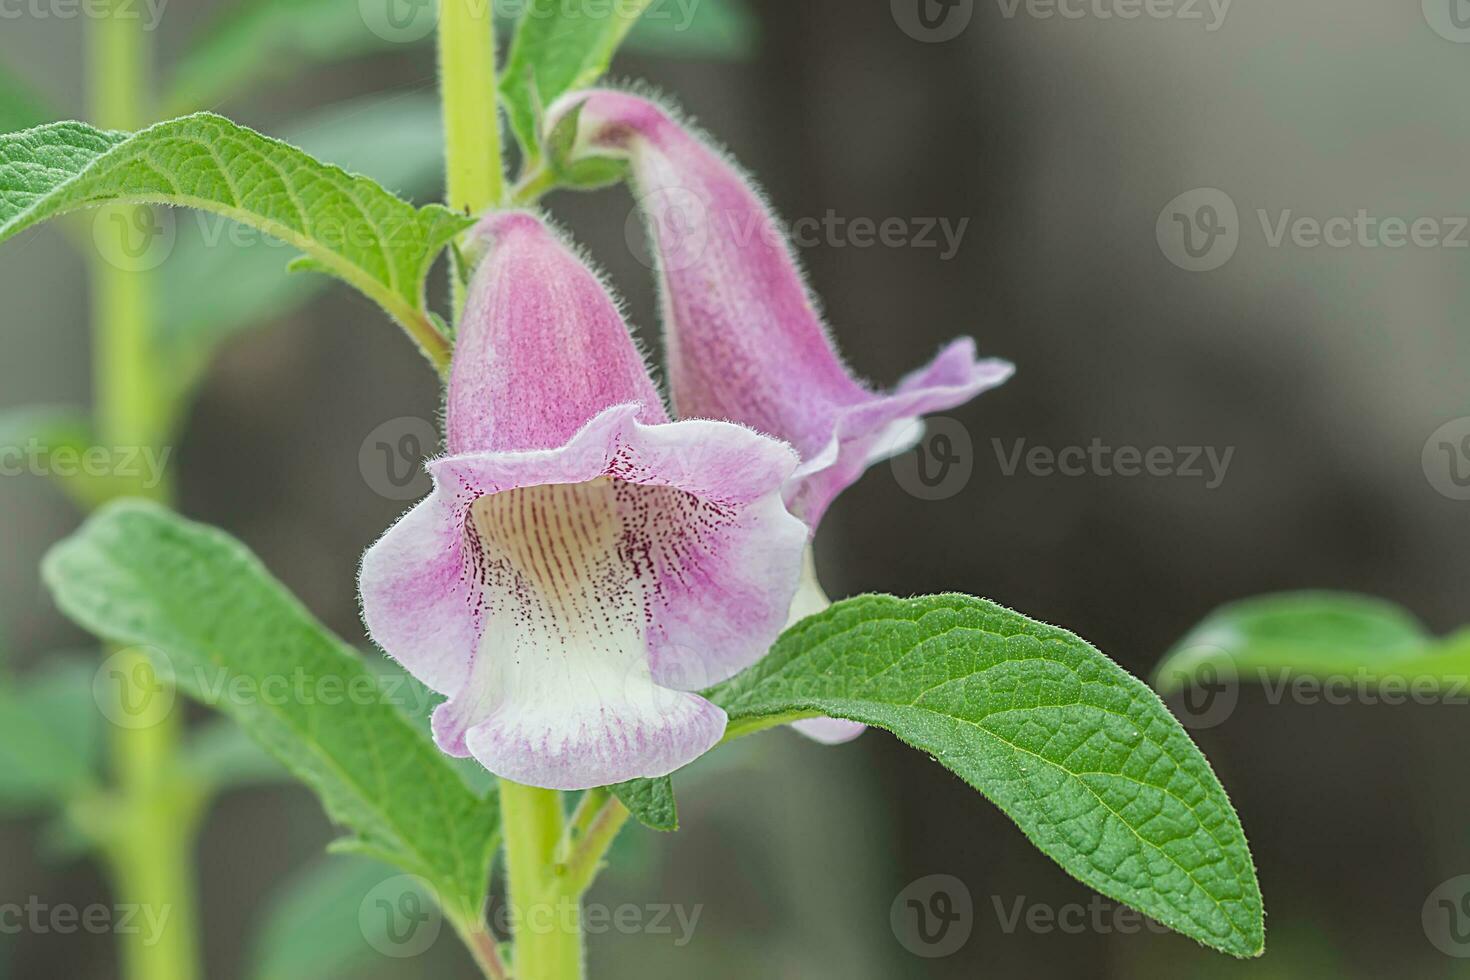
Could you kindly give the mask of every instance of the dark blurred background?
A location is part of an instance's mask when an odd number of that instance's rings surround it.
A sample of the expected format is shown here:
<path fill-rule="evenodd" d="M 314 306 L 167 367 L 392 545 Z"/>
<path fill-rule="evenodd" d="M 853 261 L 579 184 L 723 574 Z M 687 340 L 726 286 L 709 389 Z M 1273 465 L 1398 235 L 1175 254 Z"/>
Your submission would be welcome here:
<path fill-rule="evenodd" d="M 758 0 L 759 41 L 744 59 L 624 55 L 615 71 L 669 91 L 753 171 L 787 218 L 898 219 L 915 235 L 929 219 L 968 223 L 957 249 L 855 244 L 850 234 L 819 234 L 802 255 L 849 362 L 876 382 L 891 384 L 958 333 L 1019 365 L 1014 381 L 954 413 L 973 473 L 939 500 L 920 499 L 884 464 L 839 499 L 817 541 L 821 575 L 830 593 L 968 591 L 1077 631 L 1141 678 L 1184 631 L 1225 600 L 1305 586 L 1357 590 L 1401 601 L 1441 633 L 1463 624 L 1470 506 L 1435 491 L 1420 452 L 1441 424 L 1470 414 L 1469 235 L 1433 248 L 1272 244 L 1260 218 L 1437 218 L 1448 235 L 1470 208 L 1462 176 L 1470 145 L 1470 48 L 1418 5 L 1359 0 L 1300 0 L 1292 4 L 1178 5 L 1172 17 L 1102 18 L 1090 3 L 1076 19 L 991 0 L 953 8 L 943 42 L 914 37 L 911 1 Z M 646 934 L 592 937 L 593 976 L 813 977 L 1470 975 L 1426 940 L 1419 913 L 1431 890 L 1470 869 L 1463 706 L 1277 705 L 1249 689 L 1226 722 L 1194 734 L 1233 797 L 1254 849 L 1268 911 L 1267 957 L 1237 964 L 1172 934 L 1006 929 L 1013 908 L 1087 906 L 1093 895 L 1044 858 L 999 811 L 936 764 L 880 733 L 828 750 L 776 732 L 705 759 L 678 779 L 684 829 L 669 838 L 632 830 L 594 901 L 702 905 L 692 943 Z M 176 449 L 183 512 L 237 534 L 333 629 L 360 642 L 353 573 L 361 552 L 406 505 L 377 495 L 359 473 L 358 450 L 368 432 L 392 418 L 436 416 L 437 382 L 407 341 L 364 300 L 336 287 L 299 313 L 231 340 L 215 363 Z M 321 858 L 332 831 L 306 791 L 286 787 L 233 794 L 216 806 L 200 848 L 210 978 L 243 978 L 249 938 L 281 880 Z M 81 263 L 54 228 L 0 247 L 0 406 L 88 401 L 87 291 Z M 0 480 L 0 607 L 23 665 L 84 641 L 56 612 L 38 580 L 37 561 L 79 518 L 49 483 L 18 477 Z M 374 91 L 432 92 L 433 50 L 422 44 L 321 69 L 288 84 L 255 84 L 215 108 L 272 134 L 307 110 Z M 1025 445 L 1234 448 L 1225 479 L 1006 473 L 1001 457 Z M 606 268 L 647 341 L 657 341 L 651 278 L 627 241 L 629 195 L 618 190 L 548 202 Z M 889 927 L 890 905 L 911 882 L 934 873 L 957 877 L 973 900 L 973 931 L 961 950 L 938 960 L 915 957 Z M 79 20 L 7 19 L 0 56 L 80 116 L 84 44 Z M 88 863 L 53 863 L 37 850 L 38 823 L 0 824 L 0 900 L 106 901 L 106 884 Z M 1155 233 L 1166 204 L 1196 188 L 1219 188 L 1239 210 L 1234 257 L 1209 272 L 1178 268 Z M 6 959 L 15 977 L 113 976 L 109 937 L 5 936 Z M 447 934 L 427 956 L 364 966 L 358 976 L 472 976 L 472 967 Z M 181 46 L 217 5 L 190 0 L 161 21 L 161 61 Z"/>

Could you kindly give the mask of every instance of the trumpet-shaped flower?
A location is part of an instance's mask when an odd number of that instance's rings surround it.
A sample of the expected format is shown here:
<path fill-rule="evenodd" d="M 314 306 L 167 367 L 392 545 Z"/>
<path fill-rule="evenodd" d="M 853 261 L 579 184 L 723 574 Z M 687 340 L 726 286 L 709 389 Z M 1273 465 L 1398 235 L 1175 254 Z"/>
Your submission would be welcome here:
<path fill-rule="evenodd" d="M 650 99 L 619 91 L 597 90 L 567 95 L 548 111 L 547 124 L 552 130 L 565 121 L 576 127 L 570 158 L 615 157 L 627 160 L 654 247 L 661 287 L 672 398 L 680 416 L 733 420 L 792 443 L 803 460 L 786 492 L 791 509 L 814 529 L 834 498 L 875 463 L 909 449 L 922 433 L 921 416 L 957 406 L 1008 379 L 1015 369 L 1007 361 L 977 358 L 972 339 L 952 341 L 929 365 L 906 376 L 891 393 L 876 392 L 852 375 L 840 358 L 779 223 L 757 188 L 728 158 Z"/>
<path fill-rule="evenodd" d="M 473 232 L 474 247 L 486 255 L 473 276 L 455 353 L 447 401 L 447 455 L 429 463 L 434 490 L 367 551 L 360 574 L 364 619 L 374 640 L 423 683 L 448 697 L 433 716 L 434 736 L 444 752 L 475 758 L 494 774 L 537 787 L 574 790 L 669 773 L 711 748 L 723 736 L 726 715 L 694 692 L 728 677 L 760 658 L 783 625 L 798 578 L 806 528 L 783 507 L 781 490 L 798 463 L 788 446 L 741 426 L 721 421 L 670 421 L 616 305 L 595 274 L 535 216 L 511 211 L 486 217 Z"/>
<path fill-rule="evenodd" d="M 840 358 L 779 223 L 757 188 L 727 157 L 653 101 L 623 91 L 597 90 L 567 95 L 547 112 L 548 131 L 574 125 L 568 157 L 613 157 L 627 160 L 653 245 L 660 281 L 673 401 L 680 415 L 734 420 L 792 443 L 803 459 L 786 490 L 788 505 L 814 531 L 833 499 L 875 463 L 910 449 L 922 434 L 921 416 L 957 406 L 1006 381 L 1015 370 L 1007 361 L 977 358 L 972 339 L 952 341 L 929 365 L 908 375 L 889 393 L 876 392 L 852 375 Z M 791 611 L 792 622 L 829 606 L 808 555 L 807 571 Z M 840 720 L 816 719 L 795 726 L 820 741 L 835 742 L 855 737 L 864 727 Z"/>

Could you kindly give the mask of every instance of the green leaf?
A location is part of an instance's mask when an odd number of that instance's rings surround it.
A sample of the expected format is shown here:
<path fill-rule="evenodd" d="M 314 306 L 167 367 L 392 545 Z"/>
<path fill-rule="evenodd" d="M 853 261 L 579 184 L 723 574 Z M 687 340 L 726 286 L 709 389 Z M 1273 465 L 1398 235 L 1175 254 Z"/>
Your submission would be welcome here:
<path fill-rule="evenodd" d="M 425 323 L 424 283 L 434 257 L 470 220 L 434 204 L 419 210 L 371 181 L 317 161 L 300 150 L 210 114 L 199 114 L 159 124 L 134 135 L 101 131 L 77 122 L 57 123 L 0 138 L 0 241 L 62 213 L 112 202 L 181 205 L 215 213 L 258 229 L 300 250 L 380 304 L 404 325 Z"/>
<path fill-rule="evenodd" d="M 267 913 L 250 943 L 248 976 L 254 980 L 332 980 L 359 977 L 384 957 L 364 937 L 364 924 L 380 922 L 380 917 L 363 917 L 360 913 L 364 900 L 389 877 L 378 862 L 352 857 L 328 857 L 295 874 L 272 896 Z"/>
<path fill-rule="evenodd" d="M 652 829 L 663 832 L 676 831 L 679 826 L 676 802 L 671 779 L 667 776 L 654 779 L 638 779 L 608 787 L 639 822 Z"/>
<path fill-rule="evenodd" d="M 90 510 L 110 499 L 135 492 L 139 487 L 161 477 L 161 472 L 153 473 L 153 467 L 160 464 L 157 456 L 120 448 L 116 453 L 99 445 L 90 420 L 80 409 L 67 406 L 26 406 L 0 412 L 0 463 L 51 479 L 84 509 Z"/>
<path fill-rule="evenodd" d="M 586 190 L 592 190 L 622 182 L 628 175 L 630 167 L 626 161 L 607 157 L 588 157 L 578 160 L 573 158 L 574 146 L 584 105 L 579 103 L 566 113 L 547 136 L 544 151 L 547 165 L 558 186 Z"/>
<path fill-rule="evenodd" d="M 164 352 L 174 363 L 174 379 L 182 391 L 191 387 L 218 345 L 245 328 L 289 314 L 323 291 L 326 281 L 316 276 L 289 275 L 286 264 L 293 251 L 276 241 L 215 215 L 200 213 L 197 221 L 181 222 L 172 253 L 158 271 L 163 279 L 158 329 Z M 329 107 L 297 122 L 282 134 L 285 142 L 298 146 L 317 159 L 369 177 L 387 189 L 413 196 L 437 187 L 443 176 L 442 128 L 437 104 L 431 96 L 395 95 L 354 100 Z"/>
<path fill-rule="evenodd" d="M 56 656 L 21 680 L 0 682 L 0 812 L 28 812 L 58 806 L 95 786 L 100 754 L 99 715 L 92 691 L 96 664 L 83 658 Z"/>
<path fill-rule="evenodd" d="M 500 86 L 511 125 L 528 157 L 537 158 L 539 117 L 542 109 L 567 92 L 592 84 L 606 72 L 618 47 L 652 0 L 640 0 L 611 4 L 596 0 L 528 0 L 514 36 Z"/>
<path fill-rule="evenodd" d="M 2 65 L 0 65 L 0 133 L 9 133 L 33 127 L 47 121 L 50 117 L 39 99 L 27 85 Z"/>
<path fill-rule="evenodd" d="M 1169 695 L 1204 677 L 1257 678 L 1264 672 L 1289 669 L 1308 675 L 1394 668 L 1429 653 L 1434 639 L 1420 622 L 1402 608 L 1384 600 L 1348 593 L 1302 592 L 1254 598 L 1230 604 L 1213 613 L 1168 652 L 1155 671 L 1155 688 Z"/>
<path fill-rule="evenodd" d="M 1077 636 L 977 598 L 951 595 L 909 599 L 870 595 L 844 601 L 790 629 L 761 663 L 705 694 L 729 713 L 732 735 L 800 718 L 826 715 L 878 726 L 928 754 L 996 803 L 1040 849 L 1082 882 L 1215 949 L 1243 957 L 1259 955 L 1264 945 L 1263 907 L 1251 857 L 1237 816 L 1207 761 L 1153 692 Z"/>
<path fill-rule="evenodd" d="M 160 507 L 128 500 L 105 508 L 46 556 L 42 574 L 63 611 L 82 626 L 115 643 L 147 648 L 161 672 L 182 690 L 231 716 L 319 795 L 330 817 L 356 835 L 341 847 L 370 854 L 429 880 L 442 896 L 463 902 L 458 914 L 478 914 L 486 896 L 489 861 L 497 839 L 497 805 L 472 793 L 422 730 L 410 725 L 353 651 L 318 624 L 242 545 L 220 531 L 183 520 Z"/>

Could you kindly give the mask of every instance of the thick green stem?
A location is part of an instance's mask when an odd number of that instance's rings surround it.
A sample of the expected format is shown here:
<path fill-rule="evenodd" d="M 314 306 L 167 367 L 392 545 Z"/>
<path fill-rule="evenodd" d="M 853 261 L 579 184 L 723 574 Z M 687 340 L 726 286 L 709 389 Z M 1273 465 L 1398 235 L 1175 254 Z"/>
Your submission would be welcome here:
<path fill-rule="evenodd" d="M 579 980 L 583 975 L 583 943 L 580 900 L 582 891 L 568 876 L 567 869 L 556 860 L 566 823 L 560 793 L 500 780 L 500 798 L 510 905 L 515 931 L 514 975 L 535 980 Z"/>
<path fill-rule="evenodd" d="M 446 203 L 451 209 L 473 216 L 502 203 L 505 191 L 503 154 L 500 135 L 493 4 L 484 0 L 441 0 L 438 33 L 441 102 L 445 137 L 446 163 Z M 457 269 L 450 279 L 456 322 L 464 307 L 464 287 Z"/>
<path fill-rule="evenodd" d="M 192 980 L 200 975 L 192 856 L 200 806 L 197 794 L 177 778 L 176 754 L 181 714 L 176 709 L 153 725 L 113 728 L 111 751 L 116 790 L 115 809 L 103 842 L 120 901 L 137 907 L 161 926 L 156 933 L 145 930 L 120 935 L 123 975 L 131 980 Z M 115 451 L 158 446 L 166 437 L 169 386 L 161 375 L 151 337 L 151 290 L 147 273 L 129 269 L 98 251 L 92 253 L 95 412 L 98 437 Z M 94 121 L 103 128 L 136 130 L 145 124 L 151 46 L 128 0 L 109 0 L 106 9 L 90 23 L 90 102 Z M 123 651 L 117 665 L 126 707 L 159 695 L 152 684 L 144 653 Z M 171 496 L 166 483 L 149 492 L 160 500 Z M 144 227 L 144 223 L 125 218 L 125 228 Z"/>
<path fill-rule="evenodd" d="M 438 38 L 442 108 L 446 143 L 447 204 L 454 210 L 474 215 L 501 202 L 505 192 L 498 110 L 492 4 L 481 0 L 441 0 Z"/>

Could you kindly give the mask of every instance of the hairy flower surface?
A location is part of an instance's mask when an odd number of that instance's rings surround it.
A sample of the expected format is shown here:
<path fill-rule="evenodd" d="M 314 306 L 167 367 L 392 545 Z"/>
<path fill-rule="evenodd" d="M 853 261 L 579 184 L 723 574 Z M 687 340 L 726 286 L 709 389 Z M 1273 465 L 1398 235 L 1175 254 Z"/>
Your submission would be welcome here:
<path fill-rule="evenodd" d="M 789 446 L 724 420 L 671 422 L 613 299 L 592 270 L 534 215 L 510 211 L 485 218 L 473 232 L 474 248 L 486 254 L 474 275 L 458 337 L 447 401 L 447 455 L 429 463 L 434 491 L 385 534 L 364 556 L 360 583 L 365 621 L 374 640 L 416 677 L 449 699 L 434 713 L 434 738 L 447 753 L 475 758 L 492 772 L 520 783 L 558 789 L 580 789 L 669 773 L 711 748 L 723 736 L 726 715 L 694 692 L 728 677 L 761 658 L 785 622 L 798 579 L 806 528 L 784 508 L 780 492 L 798 463 Z"/>
<path fill-rule="evenodd" d="M 977 358 L 974 340 L 963 338 L 948 344 L 930 364 L 908 375 L 889 393 L 877 392 L 853 376 L 842 362 L 780 224 L 757 187 L 728 157 L 656 102 L 624 91 L 596 90 L 568 95 L 548 112 L 549 131 L 565 122 L 576 127 L 569 157 L 613 157 L 627 160 L 651 240 L 659 276 L 673 400 L 680 416 L 733 420 L 792 443 L 803 461 L 785 490 L 789 508 L 815 531 L 831 502 L 875 463 L 908 450 L 922 436 L 922 415 L 953 408 L 1006 381 L 1015 370 L 1008 361 Z M 792 623 L 829 606 L 810 560 L 791 614 Z M 843 742 L 861 733 L 862 725 L 831 718 L 796 723 L 799 730 L 823 742 Z"/>

